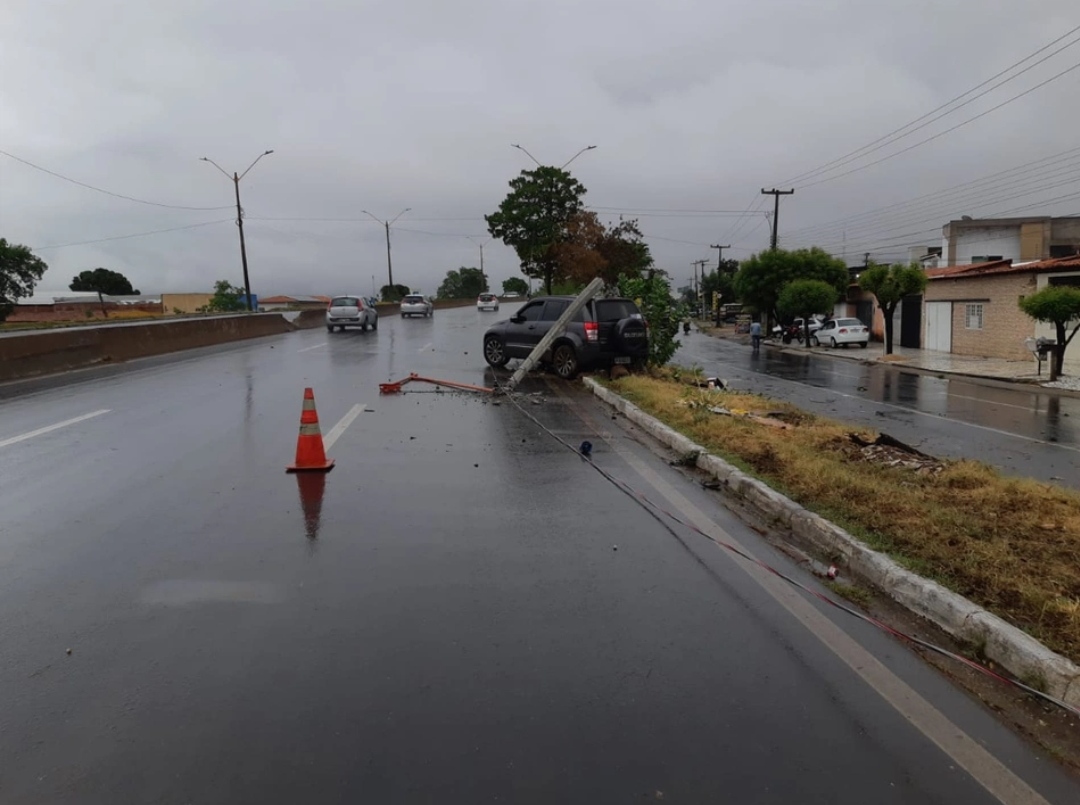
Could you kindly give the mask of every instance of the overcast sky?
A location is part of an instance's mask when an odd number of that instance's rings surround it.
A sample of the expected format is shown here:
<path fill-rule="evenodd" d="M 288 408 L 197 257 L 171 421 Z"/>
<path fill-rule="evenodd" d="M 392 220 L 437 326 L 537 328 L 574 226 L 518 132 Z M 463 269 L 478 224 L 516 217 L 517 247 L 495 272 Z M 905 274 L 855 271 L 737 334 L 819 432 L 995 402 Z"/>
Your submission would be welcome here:
<path fill-rule="evenodd" d="M 1067 38 L 1002 78 L 1066 47 L 1023 75 L 905 138 L 827 173 L 792 179 L 873 142 L 968 90 L 1080 25 L 1076 0 L 469 0 L 306 0 L 7 0 L 0 15 L 0 149 L 36 165 L 107 191 L 161 204 L 213 209 L 172 209 L 120 199 L 80 187 L 0 155 L 0 236 L 33 247 L 51 266 L 38 290 L 63 291 L 74 273 L 100 265 L 124 272 L 144 292 L 207 290 L 219 278 L 242 283 L 231 182 L 199 156 L 240 172 L 265 149 L 275 149 L 241 183 L 253 291 L 259 294 L 365 292 L 386 282 L 385 232 L 361 211 L 387 219 L 410 207 L 392 228 L 394 280 L 432 293 L 448 269 L 478 263 L 478 248 L 464 236 L 487 237 L 482 215 L 495 209 L 515 173 L 533 164 L 510 143 L 520 143 L 543 163 L 560 165 L 586 145 L 597 145 L 570 166 L 601 213 L 639 216 L 657 262 L 683 284 L 695 259 L 716 258 L 710 243 L 732 244 L 729 255 L 741 259 L 769 244 L 762 187 L 798 188 L 781 202 L 780 233 L 783 246 L 823 244 L 857 262 L 865 250 L 887 260 L 909 243 L 940 242 L 939 225 L 963 214 L 986 216 L 1022 208 L 1021 214 L 1080 214 L 1080 153 L 880 214 L 876 209 L 941 191 L 1080 146 L 1080 68 L 950 133 L 872 167 L 862 167 L 962 122 L 1080 63 L 1080 33 Z M 494 242 L 484 248 L 485 268 L 495 282 L 519 273 L 513 252 Z"/>

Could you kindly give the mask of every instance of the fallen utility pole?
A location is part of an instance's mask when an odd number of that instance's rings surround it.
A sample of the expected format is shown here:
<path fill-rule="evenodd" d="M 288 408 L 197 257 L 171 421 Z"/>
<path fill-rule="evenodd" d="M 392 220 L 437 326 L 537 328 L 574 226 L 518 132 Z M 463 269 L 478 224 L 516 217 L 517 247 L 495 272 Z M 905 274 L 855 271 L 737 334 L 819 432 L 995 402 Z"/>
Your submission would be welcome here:
<path fill-rule="evenodd" d="M 552 344 L 564 331 L 567 325 L 603 287 L 604 283 L 602 279 L 597 277 L 576 297 L 534 349 L 516 370 L 508 382 L 500 388 L 503 392 L 510 393 L 516 387 L 529 371 L 533 369 Z"/>

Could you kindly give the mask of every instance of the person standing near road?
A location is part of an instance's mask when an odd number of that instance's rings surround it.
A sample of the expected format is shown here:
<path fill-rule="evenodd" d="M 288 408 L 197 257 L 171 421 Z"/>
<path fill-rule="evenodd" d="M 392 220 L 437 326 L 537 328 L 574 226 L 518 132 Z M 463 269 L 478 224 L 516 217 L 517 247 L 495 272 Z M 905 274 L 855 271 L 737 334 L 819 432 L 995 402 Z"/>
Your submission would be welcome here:
<path fill-rule="evenodd" d="M 750 326 L 750 332 L 752 343 L 752 351 L 755 353 L 759 352 L 762 332 L 762 327 L 760 321 L 754 320 Z"/>

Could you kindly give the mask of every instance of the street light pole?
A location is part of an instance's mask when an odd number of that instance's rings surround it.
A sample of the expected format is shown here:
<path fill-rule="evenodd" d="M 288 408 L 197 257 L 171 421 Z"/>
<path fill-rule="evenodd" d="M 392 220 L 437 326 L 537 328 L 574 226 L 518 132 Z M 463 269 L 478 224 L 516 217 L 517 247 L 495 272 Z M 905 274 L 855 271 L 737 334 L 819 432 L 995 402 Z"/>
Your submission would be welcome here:
<path fill-rule="evenodd" d="M 485 291 L 490 290 L 487 286 L 487 280 L 484 268 L 484 247 L 488 241 L 478 241 L 469 235 L 468 239 L 479 247 L 480 264 L 479 265 L 482 277 L 482 281 Z"/>
<path fill-rule="evenodd" d="M 591 145 L 583 148 L 579 151 L 559 168 L 561 170 L 565 169 L 570 164 L 585 152 L 593 150 L 598 147 L 595 145 Z M 529 151 L 519 144 L 510 144 L 515 148 L 523 152 L 539 167 L 546 167 L 536 159 Z"/>
<path fill-rule="evenodd" d="M 390 228 L 392 224 L 412 208 L 406 208 L 392 219 L 386 220 L 379 219 L 365 209 L 361 211 L 378 223 L 383 224 L 385 229 L 387 254 L 388 278 L 388 285 L 392 290 L 394 286 L 392 271 Z"/>
<path fill-rule="evenodd" d="M 206 157 L 199 158 L 209 163 L 215 167 L 234 183 L 236 207 L 237 211 L 237 223 L 239 234 L 245 294 L 246 307 L 249 312 L 253 310 L 252 298 L 249 275 L 243 224 L 243 215 L 240 197 L 239 186 L 240 180 L 265 156 L 273 153 L 272 148 L 257 157 L 242 174 L 234 172 L 231 176 L 215 162 Z"/>

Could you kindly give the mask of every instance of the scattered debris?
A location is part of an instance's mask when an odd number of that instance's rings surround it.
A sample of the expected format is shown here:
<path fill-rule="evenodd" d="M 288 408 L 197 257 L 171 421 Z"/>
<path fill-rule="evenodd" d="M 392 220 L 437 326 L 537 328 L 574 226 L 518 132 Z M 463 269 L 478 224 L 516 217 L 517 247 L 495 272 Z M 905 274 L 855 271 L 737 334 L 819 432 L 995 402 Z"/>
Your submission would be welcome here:
<path fill-rule="evenodd" d="M 698 458 L 701 454 L 701 451 L 691 451 L 669 462 L 669 466 L 696 467 Z"/>
<path fill-rule="evenodd" d="M 857 434 L 851 433 L 847 438 L 859 448 L 857 455 L 859 460 L 888 466 L 914 470 L 918 474 L 935 474 L 941 472 L 945 465 L 941 460 L 920 451 L 886 434 L 880 434 L 874 441 L 867 441 Z"/>
<path fill-rule="evenodd" d="M 71 655 L 73 650 L 71 648 L 67 648 L 66 650 L 66 654 L 69 655 Z"/>

